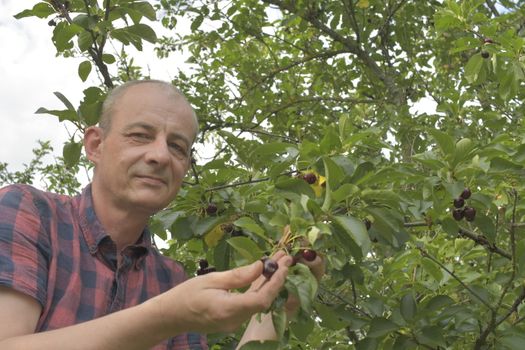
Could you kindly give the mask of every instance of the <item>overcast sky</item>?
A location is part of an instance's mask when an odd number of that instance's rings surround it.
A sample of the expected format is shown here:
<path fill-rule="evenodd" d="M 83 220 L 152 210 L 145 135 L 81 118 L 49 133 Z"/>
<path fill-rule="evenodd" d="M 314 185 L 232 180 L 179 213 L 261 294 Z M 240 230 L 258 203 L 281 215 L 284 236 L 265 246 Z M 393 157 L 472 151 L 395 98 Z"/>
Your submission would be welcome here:
<path fill-rule="evenodd" d="M 79 62 L 75 59 L 63 59 L 55 57 L 55 50 L 51 40 L 51 28 L 47 25 L 47 21 L 34 18 L 17 20 L 12 16 L 28 7 L 32 7 L 33 1 L 0 0 L 0 45 L 2 52 L 0 58 L 0 161 L 9 163 L 12 170 L 17 170 L 32 159 L 32 149 L 37 146 L 37 140 L 51 140 L 55 149 L 60 151 L 62 142 L 67 139 L 67 132 L 58 122 L 57 117 L 33 114 L 41 106 L 53 108 L 61 107 L 58 99 L 53 95 L 53 91 L 60 91 L 73 101 L 79 101 L 80 80 L 74 75 Z"/>
<path fill-rule="evenodd" d="M 17 20 L 12 16 L 27 8 L 31 8 L 37 1 L 0 0 L 0 46 L 2 53 L 0 60 L 0 162 L 8 162 L 10 170 L 19 170 L 33 158 L 32 149 L 37 147 L 37 140 L 50 140 L 56 154 L 61 154 L 62 145 L 69 137 L 63 123 L 59 123 L 57 117 L 45 114 L 34 114 L 39 107 L 45 107 L 49 109 L 64 109 L 62 104 L 52 93 L 58 91 L 62 93 L 77 107 L 82 96 L 82 92 L 90 83 L 82 83 L 77 74 L 77 67 L 83 58 L 66 58 L 56 57 L 56 50 L 51 40 L 52 28 L 47 25 L 48 20 L 31 17 Z M 147 66 L 152 77 L 169 81 L 181 62 L 173 57 L 162 60 L 157 59 L 153 51 L 153 45 L 144 43 L 145 52 L 135 57 L 136 61 L 143 67 Z M 93 70 L 89 79 L 96 77 Z"/>

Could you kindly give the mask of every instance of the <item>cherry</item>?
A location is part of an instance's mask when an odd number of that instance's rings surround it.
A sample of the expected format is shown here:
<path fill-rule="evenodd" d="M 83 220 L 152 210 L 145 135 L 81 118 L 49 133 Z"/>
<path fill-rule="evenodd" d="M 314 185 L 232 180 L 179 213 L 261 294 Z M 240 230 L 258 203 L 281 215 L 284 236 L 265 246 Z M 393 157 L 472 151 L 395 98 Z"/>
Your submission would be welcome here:
<path fill-rule="evenodd" d="M 243 229 L 235 229 L 231 232 L 231 236 L 233 237 L 237 237 L 246 236 L 242 230 Z"/>
<path fill-rule="evenodd" d="M 483 42 L 485 43 L 483 44 L 491 44 L 495 42 L 490 38 L 484 38 Z"/>
<path fill-rule="evenodd" d="M 460 221 L 464 216 L 464 210 L 458 209 L 454 209 L 452 213 L 453 218 L 457 221 Z"/>
<path fill-rule="evenodd" d="M 467 221 L 472 221 L 474 220 L 476 215 L 476 211 L 475 208 L 469 207 L 465 207 L 463 211 L 464 216 Z"/>
<path fill-rule="evenodd" d="M 485 51 L 483 51 L 482 50 L 481 55 L 484 59 L 488 59 L 490 56 L 489 52 Z"/>
<path fill-rule="evenodd" d="M 212 215 L 216 214 L 216 213 L 218 209 L 217 205 L 215 203 L 211 203 L 211 201 L 206 208 L 206 212 L 208 215 Z"/>
<path fill-rule="evenodd" d="M 469 188 L 465 188 L 462 192 L 460 196 L 461 198 L 465 199 L 465 200 L 470 198 L 471 194 L 471 190 Z"/>
<path fill-rule="evenodd" d="M 464 198 L 460 197 L 459 197 L 455 199 L 454 200 L 453 204 L 455 208 L 462 208 L 464 206 L 465 202 Z"/>
<path fill-rule="evenodd" d="M 208 267 L 209 265 L 208 261 L 205 259 L 200 259 L 198 263 L 200 268 L 200 269 L 204 269 Z"/>
<path fill-rule="evenodd" d="M 370 229 L 372 225 L 372 222 L 367 218 L 366 217 L 363 221 L 367 230 L 371 230 Z"/>
<path fill-rule="evenodd" d="M 263 270 L 262 274 L 266 279 L 270 279 L 275 272 L 276 272 L 278 268 L 278 264 L 273 260 L 270 259 L 266 257 L 265 257 L 260 260 L 263 262 Z"/>
<path fill-rule="evenodd" d="M 306 173 L 308 174 L 304 174 L 303 179 L 309 184 L 314 184 L 317 180 L 317 176 L 313 173 Z"/>
<path fill-rule="evenodd" d="M 317 256 L 317 254 L 315 250 L 308 249 L 305 249 L 301 250 L 301 255 L 303 259 L 310 262 L 315 260 Z"/>

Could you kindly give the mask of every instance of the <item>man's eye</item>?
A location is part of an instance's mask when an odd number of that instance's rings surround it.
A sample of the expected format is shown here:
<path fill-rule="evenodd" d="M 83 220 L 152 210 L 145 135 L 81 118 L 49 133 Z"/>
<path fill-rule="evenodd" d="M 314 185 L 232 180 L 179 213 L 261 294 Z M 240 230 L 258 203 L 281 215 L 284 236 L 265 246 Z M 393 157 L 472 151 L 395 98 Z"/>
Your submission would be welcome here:
<path fill-rule="evenodd" d="M 176 143 L 169 143 L 168 145 L 170 148 L 171 149 L 180 154 L 186 155 L 187 152 L 186 151 L 185 147 L 182 146 Z"/>
<path fill-rule="evenodd" d="M 144 133 L 132 133 L 127 136 L 131 137 L 132 139 L 139 140 L 148 140 L 150 139 L 149 135 L 148 135 Z"/>

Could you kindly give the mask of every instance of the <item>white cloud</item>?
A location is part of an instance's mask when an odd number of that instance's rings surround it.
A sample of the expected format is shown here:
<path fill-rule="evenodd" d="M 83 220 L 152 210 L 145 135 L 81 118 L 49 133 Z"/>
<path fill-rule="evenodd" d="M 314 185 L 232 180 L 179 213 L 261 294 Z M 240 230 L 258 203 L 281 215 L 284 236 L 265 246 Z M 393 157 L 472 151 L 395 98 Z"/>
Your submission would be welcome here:
<path fill-rule="evenodd" d="M 50 39 L 52 30 L 47 25 L 47 21 L 31 18 L 16 20 L 13 15 L 25 9 L 30 3 L 11 0 L 1 0 L 0 5 L 0 41 L 3 53 L 0 57 L 0 161 L 9 163 L 12 170 L 17 170 L 32 159 L 32 149 L 37 146 L 37 140 L 50 140 L 58 155 L 62 144 L 67 138 L 67 132 L 54 116 L 46 115 L 33 114 L 39 107 L 62 108 L 61 102 L 53 95 L 53 91 L 61 91 L 72 101 L 79 101 L 81 91 L 78 78 L 72 76 L 76 71 L 78 60 L 55 57 L 56 51 Z"/>

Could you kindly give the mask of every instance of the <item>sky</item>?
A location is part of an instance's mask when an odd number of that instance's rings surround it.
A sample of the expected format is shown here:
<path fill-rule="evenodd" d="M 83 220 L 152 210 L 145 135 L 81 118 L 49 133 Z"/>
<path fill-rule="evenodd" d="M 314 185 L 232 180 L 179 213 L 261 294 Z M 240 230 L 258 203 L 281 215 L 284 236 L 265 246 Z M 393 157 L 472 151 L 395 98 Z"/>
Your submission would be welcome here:
<path fill-rule="evenodd" d="M 68 139 L 67 131 L 58 121 L 57 117 L 34 113 L 39 107 L 56 108 L 62 109 L 60 101 L 53 95 L 53 91 L 60 91 L 73 101 L 79 101 L 82 90 L 78 88 L 80 80 L 76 75 L 78 59 L 55 58 L 56 51 L 51 41 L 51 28 L 47 25 L 47 21 L 35 18 L 16 19 L 12 16 L 34 3 L 28 1 L 0 0 L 0 45 L 2 52 L 0 59 L 0 162 L 8 162 L 10 170 L 18 170 L 33 158 L 32 149 L 37 147 L 37 140 L 51 140 L 56 152 L 61 150 L 62 143 Z"/>
<path fill-rule="evenodd" d="M 65 58 L 56 56 L 56 50 L 51 40 L 53 28 L 48 26 L 48 20 L 30 17 L 17 20 L 13 16 L 27 8 L 31 8 L 37 1 L 0 0 L 0 46 L 2 53 L 0 60 L 0 162 L 8 163 L 10 171 L 19 170 L 33 159 L 32 150 L 38 146 L 38 140 L 51 141 L 55 155 L 61 155 L 63 143 L 69 138 L 65 124 L 59 122 L 57 117 L 45 114 L 34 114 L 39 107 L 50 109 L 64 109 L 63 105 L 53 92 L 58 91 L 64 94 L 76 107 L 82 97 L 82 91 L 89 86 L 97 84 L 94 68 L 86 83 L 82 83 L 77 74 L 78 65 L 84 58 Z M 135 62 L 146 68 L 152 78 L 170 80 L 180 65 L 181 59 L 176 57 L 160 60 L 155 56 L 152 44 L 144 43 L 144 53 L 134 53 Z M 158 25 L 155 29 L 157 33 L 163 29 Z M 70 127 L 71 133 L 75 129 Z"/>

